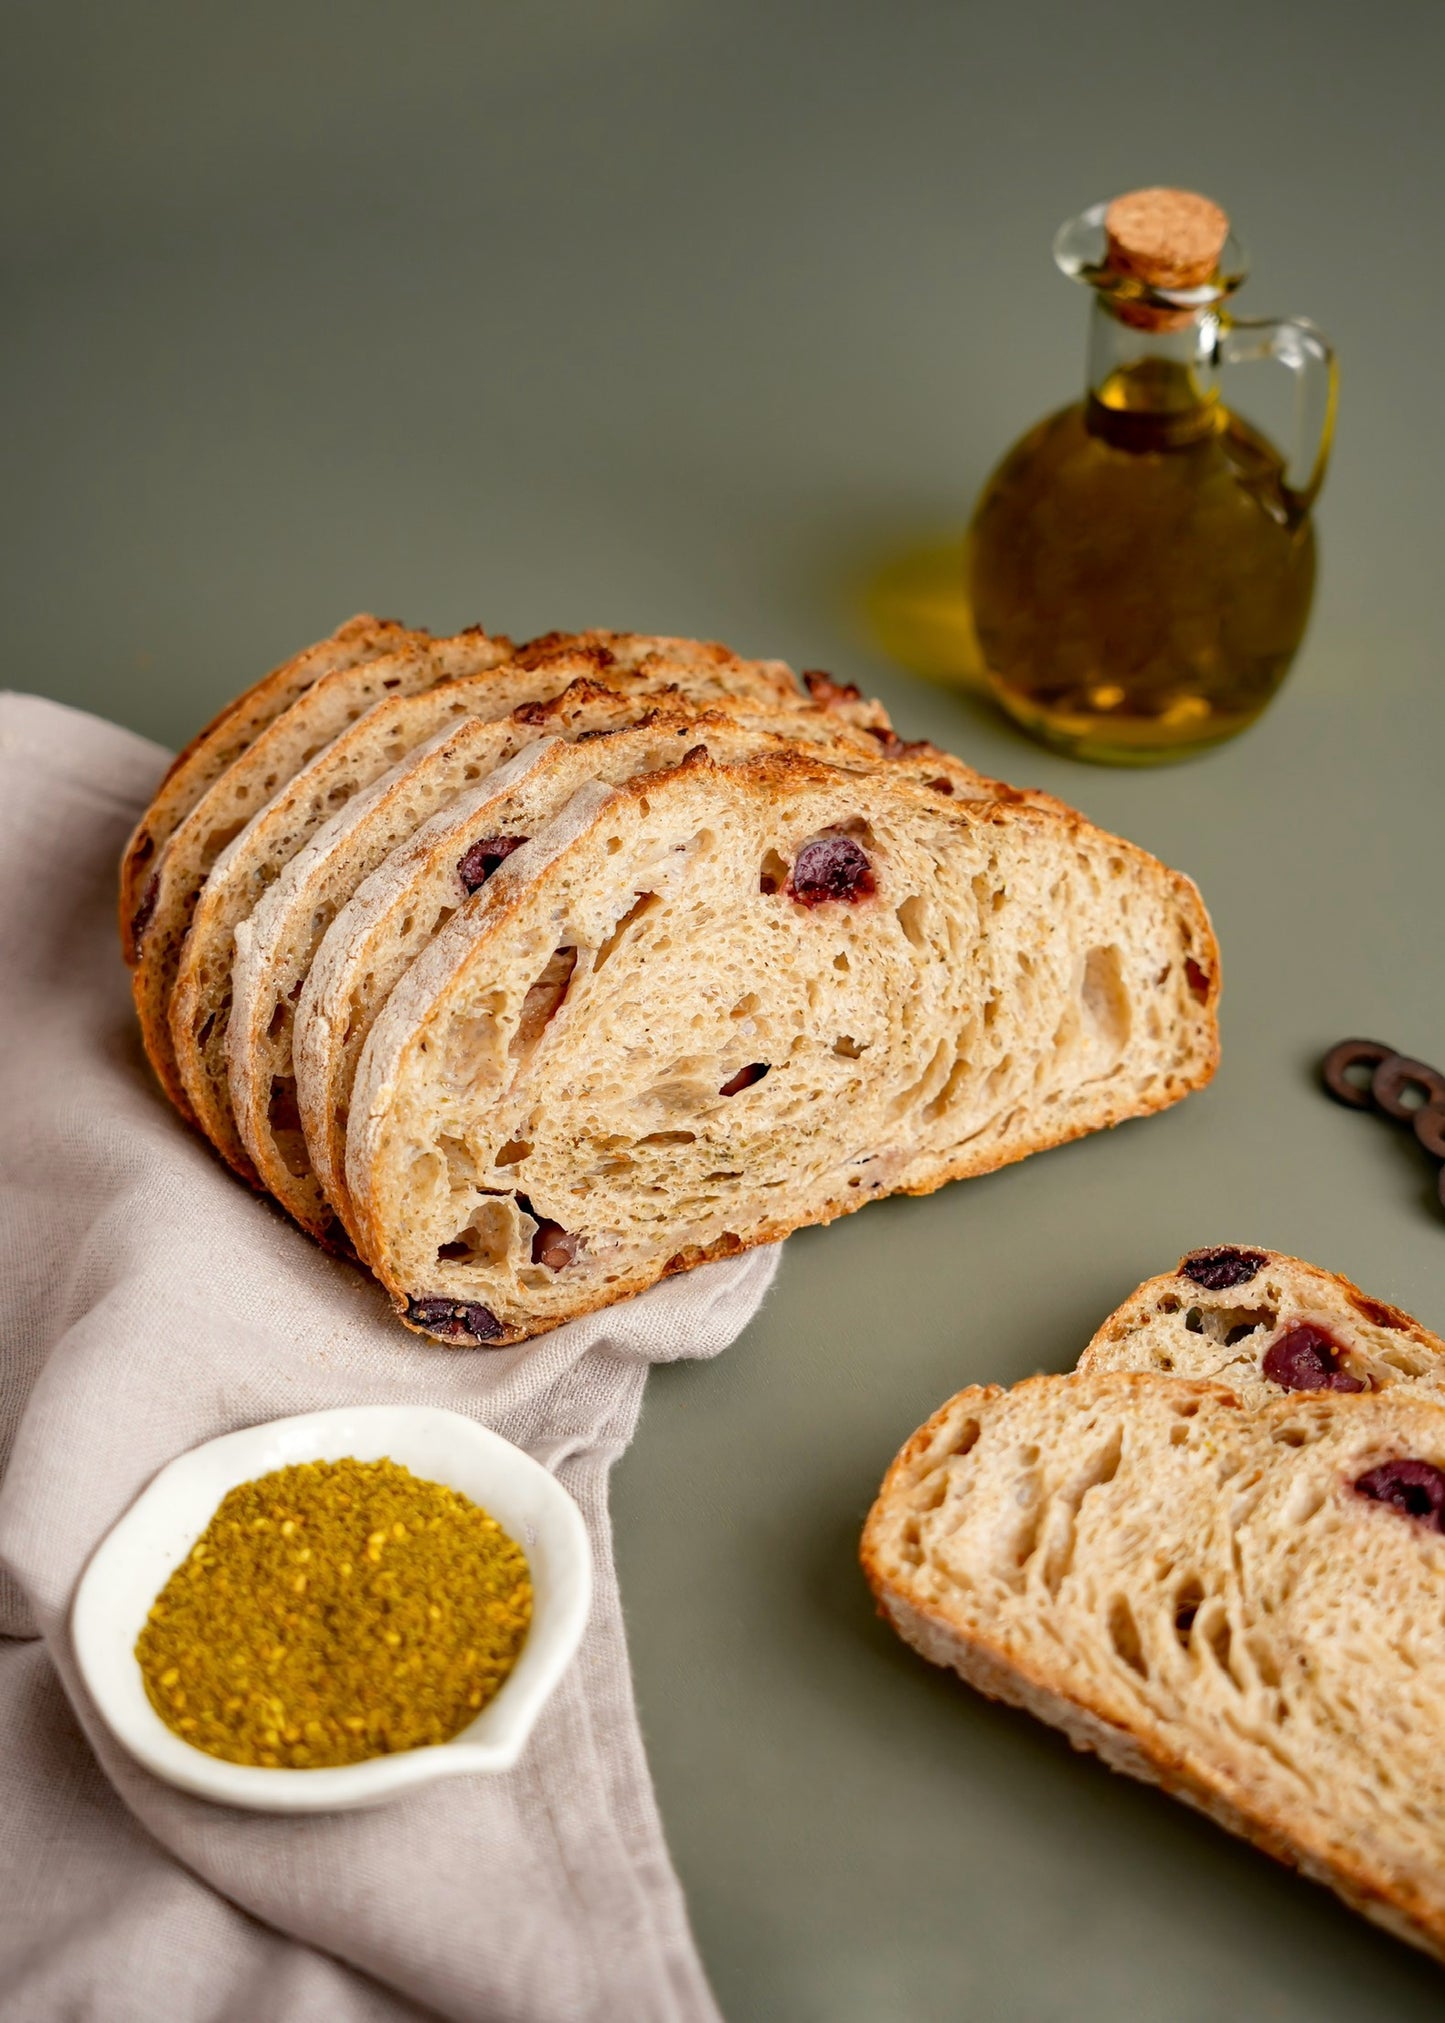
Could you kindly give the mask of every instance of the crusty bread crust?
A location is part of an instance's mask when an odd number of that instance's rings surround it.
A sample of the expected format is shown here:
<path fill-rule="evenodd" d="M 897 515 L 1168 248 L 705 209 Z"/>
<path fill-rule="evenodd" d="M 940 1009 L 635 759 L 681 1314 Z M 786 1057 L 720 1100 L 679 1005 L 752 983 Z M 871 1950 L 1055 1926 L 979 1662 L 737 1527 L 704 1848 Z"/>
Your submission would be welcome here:
<path fill-rule="evenodd" d="M 861 1563 L 884 1616 L 919 1653 L 987 1694 L 1042 1718 L 1114 1768 L 1177 1795 L 1273 1857 L 1324 1884 L 1394 1934 L 1445 1959 L 1445 1901 L 1439 1819 L 1426 1779 L 1439 1779 L 1440 1739 L 1409 1732 L 1412 1721 L 1438 1724 L 1445 1644 L 1438 1601 L 1445 1542 L 1431 1530 L 1352 1493 L 1350 1482 L 1379 1460 L 1404 1453 L 1445 1463 L 1445 1413 L 1415 1391 L 1279 1397 L 1251 1412 L 1225 1387 L 1140 1373 L 1078 1374 L 961 1391 L 912 1436 L 889 1469 L 862 1536 Z M 1370 1722 L 1382 1690 L 1370 1667 L 1397 1667 L 1402 1695 L 1390 1720 Z M 1331 1724 L 1354 1694 L 1362 1764 L 1346 1763 L 1351 1737 Z M 1377 1777 L 1373 1761 L 1397 1747 L 1404 1799 Z"/>
<path fill-rule="evenodd" d="M 119 886 L 119 925 L 123 950 L 128 966 L 137 960 L 136 916 L 155 858 L 173 832 L 217 777 L 302 693 L 324 675 L 424 641 L 426 634 L 410 630 L 398 622 L 360 614 L 343 623 L 333 634 L 289 659 L 223 708 L 175 757 L 162 779 L 152 801 L 127 843 L 121 866 Z"/>
<path fill-rule="evenodd" d="M 155 862 L 143 904 L 144 924 L 138 931 L 132 990 L 147 1056 L 177 1110 L 194 1121 L 176 1058 L 169 1025 L 169 1004 L 184 942 L 200 892 L 221 853 L 298 770 L 384 696 L 424 690 L 456 675 L 495 667 L 510 657 L 511 644 L 474 627 L 452 638 L 431 640 L 336 669 L 313 682 L 230 763 L 173 831 Z"/>
<path fill-rule="evenodd" d="M 1406 1313 L 1367 1294 L 1348 1279 L 1257 1245 L 1230 1245 L 1188 1254 L 1174 1271 L 1144 1283 L 1103 1323 L 1077 1362 L 1081 1375 L 1126 1370 L 1171 1374 L 1226 1385 L 1251 1406 L 1282 1396 L 1282 1388 L 1263 1373 L 1263 1359 L 1272 1345 L 1301 1324 L 1322 1328 L 1338 1346 L 1340 1370 L 1377 1390 L 1409 1382 L 1445 1399 L 1445 1342 Z M 1187 1274 L 1191 1259 L 1216 1256 L 1222 1250 L 1245 1261 L 1259 1260 L 1256 1271 L 1214 1291 Z"/>
<path fill-rule="evenodd" d="M 1077 818 L 1034 807 L 952 805 L 884 769 L 851 775 L 796 752 L 721 768 L 699 753 L 685 767 L 603 793 L 580 791 L 556 821 L 503 864 L 475 904 L 458 913 L 394 988 L 367 1041 L 352 1094 L 345 1170 L 363 1253 L 406 1312 L 409 1299 L 477 1300 L 490 1311 L 500 1340 L 516 1340 L 634 1292 L 672 1271 L 839 1216 L 886 1192 L 922 1193 L 1173 1102 L 1210 1079 L 1217 1060 L 1218 956 L 1206 914 L 1191 883 Z M 675 1131 L 646 1136 L 646 1170 L 664 1222 L 654 1243 L 617 1230 L 634 1213 L 624 1185 L 584 1159 L 568 1183 L 553 1168 L 571 1158 L 558 1139 L 523 1172 L 491 1165 L 493 1150 L 437 1158 L 423 1146 L 446 1099 L 433 1079 L 455 1035 L 478 1034 L 475 1093 L 444 1125 L 447 1145 L 490 1143 L 513 1109 L 581 1117 L 590 1063 L 623 1045 L 586 1025 L 593 968 L 608 960 L 607 1004 L 642 963 L 655 965 L 638 994 L 658 1007 L 647 1046 L 631 1042 L 629 1074 L 648 1075 L 652 1056 L 701 1050 L 700 1076 L 733 1071 L 737 1029 L 697 1002 L 709 964 L 743 963 L 742 935 L 767 948 L 827 950 L 830 993 L 852 1009 L 804 1016 L 792 1056 L 814 1080 L 780 1077 L 769 1094 L 809 1089 L 811 1139 L 795 1119 L 788 1142 L 746 1138 L 770 1105 L 692 1102 L 674 1160 Z M 752 853 L 785 869 L 806 836 L 837 832 L 839 822 L 874 833 L 883 888 L 866 907 L 800 908 L 783 893 L 759 898 Z M 525 1240 L 527 1227 L 488 1207 L 487 1254 L 431 1222 L 517 1188 L 547 1221 L 595 1211 L 606 1264 L 548 1279 L 490 1255 Z M 509 1050 L 531 981 L 560 943 L 575 948 L 577 990 L 513 1075 Z M 749 1161 L 745 1187 L 697 1195 L 712 1206 L 683 1212 L 702 1159 L 724 1170 Z M 834 1150 L 805 1184 L 789 1147 L 820 1159 L 839 1131 L 859 1138 L 855 1157 Z M 690 834 L 706 839 L 713 886 L 686 879 Z M 637 893 L 664 894 L 630 954 Z M 917 1083 L 884 1092 L 882 1063 L 906 1060 Z M 704 903 L 712 940 L 694 945 L 686 909 Z M 828 1055 L 817 1028 L 854 1020 Z M 917 1025 L 925 987 L 945 1026 Z M 987 981 L 999 1029 L 971 1002 Z M 743 987 L 730 971 L 708 991 L 716 1000 Z M 894 1123 L 866 1107 L 888 1094 Z M 857 937 L 851 958 L 828 937 Z M 563 1105 L 549 1092 L 549 1073 L 567 1090 Z M 753 1023 L 773 1017 L 764 997 Z"/>

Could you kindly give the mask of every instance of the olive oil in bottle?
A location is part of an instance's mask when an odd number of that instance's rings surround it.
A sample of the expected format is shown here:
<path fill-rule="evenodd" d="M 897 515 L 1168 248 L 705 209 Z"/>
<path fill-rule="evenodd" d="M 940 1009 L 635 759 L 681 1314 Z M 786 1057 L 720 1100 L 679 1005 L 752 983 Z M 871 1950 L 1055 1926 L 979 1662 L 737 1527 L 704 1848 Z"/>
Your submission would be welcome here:
<path fill-rule="evenodd" d="M 965 584 L 981 664 L 998 701 L 1029 732 L 1076 757 L 1137 765 L 1181 757 L 1232 737 L 1259 716 L 1283 680 L 1309 620 L 1316 549 L 1310 509 L 1324 473 L 1334 409 L 1334 360 L 1318 331 L 1300 322 L 1243 323 L 1229 318 L 1222 305 L 1243 279 L 1243 256 L 1218 207 L 1185 192 L 1151 190 L 1096 208 L 1064 227 L 1054 248 L 1061 268 L 1094 288 L 1088 395 L 1034 427 L 1006 456 L 977 502 L 964 553 Z M 1222 366 L 1260 357 L 1281 360 L 1297 374 L 1311 467 L 1298 473 L 1266 438 L 1225 405 L 1217 383 Z"/>

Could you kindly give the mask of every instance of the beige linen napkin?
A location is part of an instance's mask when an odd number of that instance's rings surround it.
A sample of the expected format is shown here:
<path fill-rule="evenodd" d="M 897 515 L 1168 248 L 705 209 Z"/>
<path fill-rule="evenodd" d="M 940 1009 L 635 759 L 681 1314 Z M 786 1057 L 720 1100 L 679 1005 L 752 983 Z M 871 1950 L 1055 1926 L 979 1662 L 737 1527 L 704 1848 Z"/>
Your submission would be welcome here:
<path fill-rule="evenodd" d="M 497 2023 L 704 2023 L 716 2019 L 654 1806 L 633 1705 L 607 1515 L 607 1472 L 635 1428 L 648 1362 L 714 1354 L 735 1337 L 759 1305 L 777 1262 L 772 1250 L 708 1267 L 522 1349 L 491 1353 L 429 1346 L 402 1330 L 374 1285 L 318 1251 L 225 1172 L 159 1098 L 140 1054 L 113 923 L 115 871 L 122 843 L 166 756 L 134 735 L 34 697 L 0 697 L 0 1268 L 5 1324 L 0 1389 L 0 2012 L 12 2023 L 57 2019 L 350 2023 L 427 2014 Z M 424 1402 L 473 1414 L 551 1466 L 584 1510 L 596 1558 L 596 1599 L 585 1643 L 515 1772 L 444 1783 L 371 1812 L 291 1820 L 232 1812 L 177 1793 L 134 1765 L 99 1724 L 75 1673 L 66 1624 L 75 1583 L 95 1544 L 161 1465 L 199 1440 L 271 1417 L 354 1401 Z"/>

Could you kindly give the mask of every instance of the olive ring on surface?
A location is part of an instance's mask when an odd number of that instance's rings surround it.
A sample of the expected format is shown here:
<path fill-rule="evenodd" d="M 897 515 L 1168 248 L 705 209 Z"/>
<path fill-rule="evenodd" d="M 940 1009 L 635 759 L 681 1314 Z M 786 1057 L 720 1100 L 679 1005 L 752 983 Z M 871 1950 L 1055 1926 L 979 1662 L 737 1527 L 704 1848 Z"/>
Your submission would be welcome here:
<path fill-rule="evenodd" d="M 1346 1072 L 1352 1068 L 1366 1068 L 1372 1074 L 1384 1061 L 1397 1058 L 1393 1048 L 1383 1043 L 1363 1038 L 1342 1040 L 1330 1050 L 1323 1063 L 1322 1074 L 1327 1091 L 1339 1101 L 1356 1109 L 1369 1109 L 1373 1104 L 1372 1080 L 1368 1079 L 1362 1084 L 1349 1080 Z"/>
<path fill-rule="evenodd" d="M 1438 1159 L 1445 1160 L 1445 1095 L 1436 1095 L 1423 1107 L 1414 1113 L 1413 1121 L 1416 1137 L 1427 1152 Z"/>
<path fill-rule="evenodd" d="M 1412 1123 L 1419 1109 L 1445 1097 L 1445 1076 L 1427 1064 L 1402 1055 L 1391 1055 L 1376 1068 L 1371 1085 L 1371 1094 L 1376 1105 L 1394 1121 Z M 1422 1104 L 1409 1105 L 1402 1100 L 1412 1086 L 1423 1091 Z"/>

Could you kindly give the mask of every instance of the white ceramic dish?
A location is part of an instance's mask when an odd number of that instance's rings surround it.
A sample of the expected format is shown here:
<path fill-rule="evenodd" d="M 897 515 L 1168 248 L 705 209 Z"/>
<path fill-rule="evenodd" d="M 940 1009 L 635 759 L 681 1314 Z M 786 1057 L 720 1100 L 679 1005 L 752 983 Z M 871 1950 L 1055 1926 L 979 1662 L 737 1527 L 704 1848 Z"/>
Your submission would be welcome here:
<path fill-rule="evenodd" d="M 106 1724 L 126 1749 L 156 1775 L 191 1793 L 243 1808 L 289 1813 L 366 1807 L 444 1777 L 508 1769 L 517 1761 L 547 1698 L 578 1648 L 590 1604 L 592 1555 L 577 1505 L 546 1470 L 523 1451 L 459 1414 L 430 1407 L 360 1406 L 276 1420 L 211 1440 L 164 1467 L 98 1547 L 79 1584 L 72 1613 L 72 1638 L 83 1679 Z M 535 1589 L 533 1622 L 516 1666 L 492 1702 L 449 1743 L 336 1767 L 311 1770 L 270 1769 L 229 1763 L 190 1746 L 164 1724 L 147 1700 L 134 1647 L 154 1598 L 208 1524 L 226 1491 L 289 1464 L 349 1457 L 366 1460 L 388 1457 L 424 1478 L 449 1484 L 486 1508 L 526 1551 Z"/>

